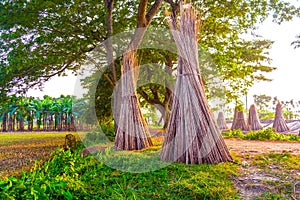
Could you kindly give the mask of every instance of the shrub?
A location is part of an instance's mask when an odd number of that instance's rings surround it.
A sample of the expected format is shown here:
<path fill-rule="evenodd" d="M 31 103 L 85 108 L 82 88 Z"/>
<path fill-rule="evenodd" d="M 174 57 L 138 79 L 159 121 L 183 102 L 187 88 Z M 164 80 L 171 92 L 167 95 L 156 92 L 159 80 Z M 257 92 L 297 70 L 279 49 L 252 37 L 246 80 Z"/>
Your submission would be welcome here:
<path fill-rule="evenodd" d="M 23 173 L 22 177 L 18 178 L 12 177 L 5 179 L 0 179 L 0 199 L 65 199 L 69 200 L 74 199 L 179 199 L 238 199 L 238 195 L 233 182 L 230 177 L 238 175 L 238 165 L 231 163 L 224 163 L 216 165 L 209 165 L 205 164 L 199 165 L 188 165 L 177 163 L 173 163 L 156 171 L 151 171 L 143 173 L 130 173 L 114 169 L 105 165 L 104 156 L 107 152 L 103 152 L 103 160 L 100 155 L 98 160 L 91 156 L 81 157 L 80 152 L 83 145 L 77 145 L 81 147 L 73 153 L 60 149 L 54 152 L 52 159 L 44 163 L 37 163 L 31 172 Z M 139 163 L 146 158 L 145 152 L 135 152 L 141 156 L 133 157 L 131 152 L 120 152 L 119 156 L 123 156 L 133 162 Z M 158 156 L 159 152 L 157 149 L 156 154 L 147 154 L 147 156 Z M 145 165 L 152 164 L 147 162 L 140 163 Z"/>
<path fill-rule="evenodd" d="M 110 141 L 114 141 L 115 137 L 115 134 L 113 125 L 101 125 L 99 129 L 96 129 L 91 132 L 87 133 L 83 141 L 84 144 L 88 146 L 104 143 L 106 143 Z"/>
<path fill-rule="evenodd" d="M 288 141 L 300 141 L 300 137 L 292 134 L 287 135 L 274 132 L 272 128 L 267 128 L 267 129 L 256 131 L 251 131 L 245 134 L 243 134 L 241 130 L 231 130 L 228 132 L 224 132 L 222 133 L 225 138 L 230 138 L 237 137 L 246 140 L 269 140 Z"/>

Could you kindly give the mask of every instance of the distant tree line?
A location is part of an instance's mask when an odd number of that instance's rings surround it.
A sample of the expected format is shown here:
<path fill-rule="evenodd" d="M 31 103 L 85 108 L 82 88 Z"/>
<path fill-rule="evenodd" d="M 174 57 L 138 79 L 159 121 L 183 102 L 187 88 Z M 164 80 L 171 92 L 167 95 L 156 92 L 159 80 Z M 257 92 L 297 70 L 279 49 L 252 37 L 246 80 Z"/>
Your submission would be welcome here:
<path fill-rule="evenodd" d="M 81 116 L 84 114 L 87 107 L 86 102 L 82 99 L 77 99 L 69 95 L 67 96 L 62 95 L 58 98 L 54 98 L 47 95 L 44 96 L 43 99 L 30 97 L 12 95 L 7 98 L 8 99 L 0 104 L 0 123 L 2 132 L 21 131 L 74 131 L 77 129 L 84 129 L 83 124 L 88 124 L 83 121 Z"/>

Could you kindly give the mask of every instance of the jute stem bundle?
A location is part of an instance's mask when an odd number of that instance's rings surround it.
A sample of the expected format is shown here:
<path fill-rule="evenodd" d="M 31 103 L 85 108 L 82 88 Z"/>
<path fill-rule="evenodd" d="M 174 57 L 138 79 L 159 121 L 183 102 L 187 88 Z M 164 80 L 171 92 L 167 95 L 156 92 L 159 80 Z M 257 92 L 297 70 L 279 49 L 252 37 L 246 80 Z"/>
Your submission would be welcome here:
<path fill-rule="evenodd" d="M 198 49 L 196 36 L 197 32 L 196 27 L 196 17 L 191 5 L 182 6 L 181 3 L 180 8 L 181 19 L 180 17 L 180 32 L 176 32 L 176 20 L 174 16 L 171 20 L 170 27 L 171 27 L 173 36 L 178 48 L 178 62 L 177 77 L 174 94 L 172 110 L 167 132 L 160 155 L 162 160 L 169 161 L 176 161 L 188 164 L 201 163 L 216 163 L 232 161 L 232 159 L 221 135 L 218 127 L 208 106 L 199 70 L 198 55 Z"/>
<path fill-rule="evenodd" d="M 219 112 L 218 114 L 217 123 L 219 127 L 221 130 L 225 130 L 228 129 L 224 116 L 223 112 Z"/>
<path fill-rule="evenodd" d="M 289 129 L 283 116 L 282 111 L 282 107 L 280 102 L 278 100 L 277 106 L 276 104 L 276 109 L 275 118 L 273 124 L 273 128 L 275 132 L 280 132 L 278 133 L 282 132 L 289 131 Z"/>
<path fill-rule="evenodd" d="M 234 115 L 231 127 L 231 130 L 233 130 L 233 126 L 234 128 L 237 121 L 238 110 L 236 108 L 234 111 Z"/>
<path fill-rule="evenodd" d="M 255 105 L 251 105 L 249 110 L 248 123 L 250 129 L 253 130 L 258 130 L 262 129 L 262 126 L 259 120 L 258 114 L 256 109 Z"/>
<path fill-rule="evenodd" d="M 142 115 L 137 97 L 136 90 L 136 86 L 137 72 L 136 51 L 127 51 L 123 56 L 122 76 L 121 81 L 122 86 L 121 89 L 121 97 L 120 114 L 117 123 L 117 131 L 115 141 L 114 148 L 118 150 L 139 150 L 153 145 L 150 138 L 150 134 L 145 121 Z"/>
<path fill-rule="evenodd" d="M 244 113 L 243 111 L 237 111 L 237 114 L 235 110 L 235 116 L 233 120 L 233 123 L 231 129 L 234 130 L 241 129 L 243 131 L 249 131 L 249 127 L 246 122 L 245 120 Z"/>

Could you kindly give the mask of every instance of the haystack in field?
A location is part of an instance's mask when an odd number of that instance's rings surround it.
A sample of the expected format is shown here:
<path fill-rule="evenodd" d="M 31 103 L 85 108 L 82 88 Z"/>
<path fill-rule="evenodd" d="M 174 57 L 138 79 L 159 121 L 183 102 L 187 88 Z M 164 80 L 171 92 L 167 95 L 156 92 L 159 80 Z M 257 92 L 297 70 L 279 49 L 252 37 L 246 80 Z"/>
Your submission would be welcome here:
<path fill-rule="evenodd" d="M 252 104 L 250 107 L 249 111 L 248 120 L 248 124 L 250 129 L 253 130 L 258 130 L 262 129 L 262 126 L 259 120 L 258 114 L 256 109 L 255 105 Z"/>
<path fill-rule="evenodd" d="M 250 130 L 248 125 L 247 124 L 245 120 L 244 113 L 243 111 L 235 111 L 235 116 L 233 120 L 233 123 L 231 129 L 234 130 L 241 129 L 243 131 L 248 131 Z"/>
<path fill-rule="evenodd" d="M 275 132 L 279 132 L 279 133 L 287 131 L 289 131 L 289 129 L 283 116 L 282 111 L 282 107 L 280 102 L 278 101 L 277 105 L 276 106 L 276 111 L 274 120 L 273 124 L 273 128 Z"/>
<path fill-rule="evenodd" d="M 200 75 L 198 56 L 198 46 L 196 36 L 197 32 L 196 17 L 191 3 L 183 6 L 181 2 L 180 7 L 180 32 L 177 31 L 176 17 L 172 15 L 170 26 L 173 36 L 178 48 L 178 60 L 177 77 L 174 91 L 174 95 L 171 116 L 164 142 L 160 155 L 162 160 L 167 161 L 175 161 L 188 164 L 209 163 L 216 163 L 232 161 L 232 158 L 221 135 L 218 127 L 213 118 L 213 114 L 209 108 L 205 94 L 202 79 Z"/>
<path fill-rule="evenodd" d="M 127 51 L 123 56 L 123 67 L 121 83 L 122 84 L 121 91 L 122 99 L 120 107 L 117 130 L 114 147 L 117 150 L 139 150 L 153 145 L 150 138 L 150 133 L 141 112 L 136 92 L 136 87 L 135 85 L 137 77 L 137 71 L 136 51 Z"/>
<path fill-rule="evenodd" d="M 236 108 L 234 111 L 234 115 L 233 120 L 231 126 L 231 130 L 233 130 L 233 126 L 234 128 L 237 121 L 238 110 Z"/>
<path fill-rule="evenodd" d="M 228 129 L 224 116 L 223 112 L 220 111 L 218 114 L 217 123 L 220 129 L 223 130 L 224 130 Z"/>

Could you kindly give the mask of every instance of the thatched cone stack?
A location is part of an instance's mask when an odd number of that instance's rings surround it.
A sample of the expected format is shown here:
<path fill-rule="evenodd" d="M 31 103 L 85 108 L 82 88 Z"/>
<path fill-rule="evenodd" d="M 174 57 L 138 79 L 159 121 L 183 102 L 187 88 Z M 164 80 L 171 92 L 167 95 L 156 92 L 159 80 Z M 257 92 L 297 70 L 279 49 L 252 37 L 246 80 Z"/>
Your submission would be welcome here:
<path fill-rule="evenodd" d="M 224 116 L 223 112 L 219 112 L 218 114 L 217 123 L 219 127 L 221 130 L 225 130 L 228 129 Z"/>
<path fill-rule="evenodd" d="M 145 121 L 142 115 L 137 97 L 136 90 L 136 85 L 135 85 L 137 77 L 136 71 L 137 67 L 136 56 L 136 51 L 127 51 L 123 56 L 123 64 L 121 84 L 121 98 L 122 98 L 120 107 L 119 116 L 117 122 L 117 130 L 114 147 L 117 150 L 139 150 L 147 147 L 152 146 L 152 144 L 149 131 Z"/>
<path fill-rule="evenodd" d="M 216 163 L 232 161 L 232 158 L 221 135 L 218 127 L 208 106 L 199 70 L 198 55 L 198 49 L 196 36 L 197 32 L 196 27 L 196 17 L 191 5 L 182 6 L 181 3 L 180 8 L 181 19 L 180 17 L 180 33 L 176 31 L 176 20 L 174 16 L 170 25 L 174 39 L 178 48 L 178 63 L 177 78 L 175 86 L 172 110 L 170 120 L 162 149 L 160 155 L 162 160 L 167 161 L 176 161 L 188 164 L 209 163 Z"/>
<path fill-rule="evenodd" d="M 250 130 L 248 125 L 247 124 L 245 120 L 244 113 L 243 111 L 237 111 L 236 109 L 234 116 L 235 114 L 233 121 L 233 123 L 231 129 L 234 130 L 241 129 L 243 131 L 248 131 Z"/>
<path fill-rule="evenodd" d="M 282 107 L 280 102 L 278 101 L 277 105 L 276 106 L 276 111 L 274 120 L 273 124 L 273 128 L 275 132 L 280 132 L 278 133 L 282 132 L 289 131 L 289 129 L 283 116 L 282 111 Z"/>
<path fill-rule="evenodd" d="M 255 105 L 252 104 L 250 107 L 249 111 L 248 122 L 249 128 L 252 130 L 258 130 L 262 129 L 262 126 L 259 120 L 258 114 L 256 109 Z"/>
<path fill-rule="evenodd" d="M 234 115 L 231 127 L 232 130 L 233 128 L 233 126 L 234 128 L 237 121 L 238 110 L 236 108 L 234 111 Z"/>

